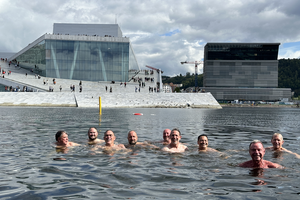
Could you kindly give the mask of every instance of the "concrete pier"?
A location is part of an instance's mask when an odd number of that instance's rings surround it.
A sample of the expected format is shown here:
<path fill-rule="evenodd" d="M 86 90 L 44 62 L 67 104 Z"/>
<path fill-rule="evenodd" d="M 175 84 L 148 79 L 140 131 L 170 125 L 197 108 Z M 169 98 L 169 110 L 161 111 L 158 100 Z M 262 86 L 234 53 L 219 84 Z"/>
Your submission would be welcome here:
<path fill-rule="evenodd" d="M 12 63 L 9 68 L 8 62 L 0 61 L 0 65 L 1 69 L 7 71 L 3 78 L 1 73 L 0 84 L 14 87 L 19 86 L 22 91 L 25 85 L 29 89 L 36 92 L 0 92 L 0 106 L 38 106 L 47 107 L 51 106 L 60 107 L 99 107 L 99 97 L 101 97 L 103 108 L 116 107 L 114 108 L 129 107 L 140 107 L 163 108 L 180 108 L 184 107 L 199 108 L 222 108 L 212 95 L 209 93 L 163 93 L 149 92 L 149 87 L 155 87 L 155 83 L 149 81 L 144 88 L 140 88 L 140 91 L 135 89 L 140 87 L 137 82 L 131 82 L 127 83 L 126 87 L 118 82 L 112 84 L 109 82 L 100 82 L 82 81 L 82 92 L 79 92 L 79 80 L 75 80 L 59 79 L 55 78 L 56 84 L 53 83 L 53 78 L 47 77 L 42 77 L 38 79 L 34 72 L 16 67 Z M 71 91 L 70 86 L 75 84 L 75 92 Z M 53 92 L 49 92 L 49 87 L 53 87 Z M 11 71 L 11 75 L 7 75 L 8 71 Z M 111 87 L 112 92 L 109 91 Z M 62 89 L 60 92 L 60 86 Z"/>

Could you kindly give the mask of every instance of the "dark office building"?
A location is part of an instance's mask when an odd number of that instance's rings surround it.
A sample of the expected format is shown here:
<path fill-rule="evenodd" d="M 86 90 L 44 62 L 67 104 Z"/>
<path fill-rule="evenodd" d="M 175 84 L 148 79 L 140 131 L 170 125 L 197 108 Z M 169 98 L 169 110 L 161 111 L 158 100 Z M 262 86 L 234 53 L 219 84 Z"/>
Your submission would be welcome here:
<path fill-rule="evenodd" d="M 287 88 L 278 88 L 278 55 L 279 43 L 207 43 L 205 47 L 203 77 L 203 89 L 208 92 L 211 92 L 217 100 L 243 100 L 258 101 L 256 100 L 276 101 L 284 98 L 289 100 L 291 96 L 291 89 Z"/>

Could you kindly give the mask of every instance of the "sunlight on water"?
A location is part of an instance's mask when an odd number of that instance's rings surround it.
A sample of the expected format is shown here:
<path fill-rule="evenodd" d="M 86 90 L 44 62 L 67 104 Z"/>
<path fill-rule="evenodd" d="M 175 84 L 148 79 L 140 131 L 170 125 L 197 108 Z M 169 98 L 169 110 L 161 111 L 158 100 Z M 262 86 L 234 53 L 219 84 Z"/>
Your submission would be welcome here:
<path fill-rule="evenodd" d="M 103 109 L 103 115 L 99 118 L 98 109 L 66 108 L 38 108 L 0 107 L 1 128 L 0 195 L 0 199 L 82 199 L 127 198 L 141 199 L 151 197 L 159 199 L 223 198 L 228 199 L 245 199 L 264 198 L 295 199 L 299 197 L 299 160 L 293 155 L 286 153 L 275 155 L 270 152 L 266 152 L 265 159 L 283 165 L 286 169 L 277 169 L 253 170 L 236 167 L 239 163 L 249 160 L 248 145 L 254 139 L 260 139 L 266 146 L 270 146 L 271 135 L 275 132 L 279 132 L 283 134 L 285 140 L 284 147 L 300 155 L 299 146 L 300 109 L 284 108 L 225 108 L 221 110 L 205 109 Z M 141 149 L 128 153 L 117 153 L 113 155 L 108 155 L 100 151 L 94 152 L 86 145 L 87 131 L 90 126 L 97 127 L 101 139 L 106 129 L 112 129 L 117 137 L 116 142 L 126 144 L 128 130 L 135 130 L 139 137 L 139 141 L 157 141 L 162 139 L 162 131 L 167 128 L 179 128 L 182 133 L 182 142 L 189 146 L 189 151 L 182 154 L 169 154 L 156 149 Z M 70 149 L 67 154 L 57 153 L 53 145 L 55 139 L 54 135 L 59 130 L 66 130 L 69 135 L 69 140 L 83 145 Z M 217 153 L 198 153 L 197 148 L 197 137 L 201 134 L 207 134 L 209 138 L 209 146 L 223 152 L 221 156 Z M 133 115 L 133 113 L 143 113 L 142 116 Z M 54 158 L 65 158 L 66 160 L 54 160 Z"/>

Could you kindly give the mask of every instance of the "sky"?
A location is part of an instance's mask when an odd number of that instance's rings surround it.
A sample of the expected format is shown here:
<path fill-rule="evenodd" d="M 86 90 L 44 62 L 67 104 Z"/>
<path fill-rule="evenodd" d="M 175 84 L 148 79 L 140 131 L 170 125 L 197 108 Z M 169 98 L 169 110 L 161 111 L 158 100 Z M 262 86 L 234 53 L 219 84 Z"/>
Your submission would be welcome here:
<path fill-rule="evenodd" d="M 162 70 L 164 75 L 169 76 L 184 75 L 188 72 L 195 73 L 194 64 L 187 64 L 181 65 L 180 62 L 187 61 L 202 61 L 204 54 L 204 46 L 209 42 L 233 42 L 254 43 L 258 42 L 269 43 L 280 43 L 278 59 L 285 58 L 300 58 L 300 0 L 294 0 L 204 0 L 102 0 L 0 0 L 0 52 L 17 52 L 44 34 L 53 32 L 53 23 L 119 24 L 124 36 L 129 37 L 138 62 L 141 69 L 146 69 L 145 64 Z M 198 74 L 202 73 L 202 68 L 200 64 Z"/>

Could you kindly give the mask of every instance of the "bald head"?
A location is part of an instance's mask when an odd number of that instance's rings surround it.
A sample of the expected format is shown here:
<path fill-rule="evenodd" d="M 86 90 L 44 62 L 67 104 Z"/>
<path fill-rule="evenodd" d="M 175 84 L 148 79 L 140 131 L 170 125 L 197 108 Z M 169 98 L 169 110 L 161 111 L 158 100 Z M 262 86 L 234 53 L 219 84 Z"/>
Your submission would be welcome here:
<path fill-rule="evenodd" d="M 128 143 L 131 145 L 135 145 L 137 143 L 138 137 L 135 131 L 132 130 L 128 132 Z"/>
<path fill-rule="evenodd" d="M 89 128 L 88 132 L 88 136 L 90 141 L 93 141 L 97 139 L 98 135 L 97 129 L 94 127 L 90 127 L 92 128 Z"/>
<path fill-rule="evenodd" d="M 163 132 L 163 136 L 164 142 L 169 142 L 170 141 L 170 137 L 171 131 L 170 129 L 165 129 Z"/>

